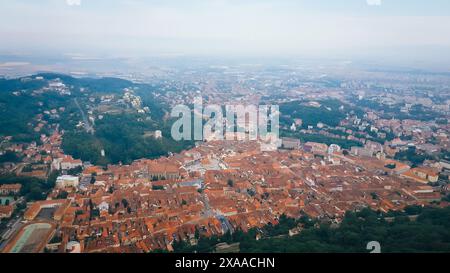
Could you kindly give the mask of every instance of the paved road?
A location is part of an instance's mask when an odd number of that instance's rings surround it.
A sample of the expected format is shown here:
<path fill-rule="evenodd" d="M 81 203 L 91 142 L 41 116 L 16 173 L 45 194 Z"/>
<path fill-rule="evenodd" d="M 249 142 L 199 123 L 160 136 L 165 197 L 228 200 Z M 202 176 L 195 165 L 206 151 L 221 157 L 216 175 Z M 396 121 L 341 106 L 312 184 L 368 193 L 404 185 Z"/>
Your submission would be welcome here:
<path fill-rule="evenodd" d="M 216 217 L 221 223 L 222 228 L 224 232 L 225 233 L 229 231 L 232 233 L 234 232 L 233 228 L 231 224 L 227 218 L 223 215 L 217 212 L 212 210 L 210 206 L 208 197 L 207 196 L 204 192 L 202 192 L 201 197 L 201 199 L 204 205 L 204 216 L 207 217 Z"/>
<path fill-rule="evenodd" d="M 231 232 L 229 233 L 233 233 L 234 231 L 234 230 L 231 224 L 227 218 L 225 216 L 221 215 L 217 214 L 219 215 L 216 215 L 217 219 L 221 222 L 222 228 L 224 232 L 225 233 L 229 231 Z"/>
<path fill-rule="evenodd" d="M 77 98 L 74 99 L 76 105 L 78 108 L 81 114 L 83 121 L 85 125 L 84 127 L 85 127 L 86 132 L 94 134 L 94 129 L 92 125 L 89 122 L 89 121 L 86 116 L 84 112 L 80 106 L 78 102 Z"/>
<path fill-rule="evenodd" d="M 201 195 L 201 201 L 203 202 L 204 206 L 204 213 L 205 217 L 213 217 L 215 214 L 213 210 L 211 208 L 209 203 L 209 199 L 208 198 L 204 192 L 202 192 Z"/>
<path fill-rule="evenodd" d="M 16 218 L 10 220 L 10 221 L 8 224 L 8 228 L 1 234 L 1 238 L 0 251 L 4 248 L 13 235 L 17 233 L 23 225 L 22 220 L 23 222 L 23 217 L 21 216 Z"/>

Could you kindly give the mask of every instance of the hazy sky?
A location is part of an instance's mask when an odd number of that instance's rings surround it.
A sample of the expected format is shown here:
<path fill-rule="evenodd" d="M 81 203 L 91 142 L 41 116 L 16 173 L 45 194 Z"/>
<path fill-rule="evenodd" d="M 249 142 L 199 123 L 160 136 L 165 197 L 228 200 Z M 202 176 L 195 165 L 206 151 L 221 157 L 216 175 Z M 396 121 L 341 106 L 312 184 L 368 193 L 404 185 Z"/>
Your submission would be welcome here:
<path fill-rule="evenodd" d="M 405 58 L 433 58 L 437 60 L 448 60 L 450 45 L 450 1 L 446 0 L 37 0 L 0 0 L 0 53 L 56 52 L 70 54 L 105 54 L 113 56 L 143 56 L 163 54 L 258 55 L 343 56 L 377 56 Z"/>

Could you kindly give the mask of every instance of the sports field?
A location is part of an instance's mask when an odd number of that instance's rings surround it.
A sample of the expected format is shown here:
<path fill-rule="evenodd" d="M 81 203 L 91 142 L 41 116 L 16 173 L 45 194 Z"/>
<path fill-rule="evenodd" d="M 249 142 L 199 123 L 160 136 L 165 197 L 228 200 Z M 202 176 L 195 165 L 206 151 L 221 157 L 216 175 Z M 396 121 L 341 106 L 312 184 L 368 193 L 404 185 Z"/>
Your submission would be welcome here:
<path fill-rule="evenodd" d="M 31 224 L 24 227 L 22 229 L 17 236 L 10 247 L 8 252 L 13 253 L 33 253 L 40 252 L 45 245 L 50 234 L 52 230 L 52 225 L 48 223 L 34 223 L 36 224 Z"/>

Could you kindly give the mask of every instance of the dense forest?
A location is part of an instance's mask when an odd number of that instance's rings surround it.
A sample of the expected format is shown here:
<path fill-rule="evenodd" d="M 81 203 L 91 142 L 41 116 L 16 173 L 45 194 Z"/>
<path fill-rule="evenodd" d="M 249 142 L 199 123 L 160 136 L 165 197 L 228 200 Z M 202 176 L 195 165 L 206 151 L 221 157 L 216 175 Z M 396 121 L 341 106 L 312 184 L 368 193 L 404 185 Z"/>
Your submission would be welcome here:
<path fill-rule="evenodd" d="M 0 124 L 0 136 L 13 136 L 13 142 L 19 143 L 24 142 L 39 141 L 40 134 L 48 133 L 45 128 L 38 132 L 34 130 L 37 122 L 35 117 L 46 110 L 57 109 L 64 106 L 65 111 L 59 111 L 57 115 L 43 115 L 41 121 L 50 124 L 58 124 L 65 132 L 63 139 L 63 148 L 65 152 L 85 161 L 89 161 L 95 164 L 105 165 L 111 163 L 127 163 L 140 158 L 153 158 L 166 155 L 170 152 L 178 152 L 192 146 L 193 142 L 174 142 L 170 136 L 169 121 L 164 121 L 164 115 L 168 110 L 168 106 L 155 96 L 155 92 L 160 92 L 160 86 L 147 84 L 140 84 L 116 78 L 75 78 L 67 75 L 48 73 L 44 73 L 21 79 L 0 79 L 0 113 L 2 117 Z M 123 108 L 119 114 L 104 114 L 104 119 L 95 121 L 95 134 L 86 133 L 82 128 L 75 127 L 82 118 L 80 111 L 75 102 L 78 101 L 83 109 L 88 102 L 88 98 L 93 97 L 97 98 L 103 95 L 122 95 L 124 88 L 132 88 L 137 96 L 141 97 L 142 105 L 150 109 L 148 116 L 130 113 L 130 109 Z M 70 90 L 70 95 L 61 95 L 56 92 L 33 92 L 47 86 L 47 82 L 56 79 L 62 81 Z M 161 130 L 164 138 L 156 140 L 148 134 L 157 130 Z M 0 160 L 16 160 L 13 154 L 5 154 Z M 105 156 L 101 155 L 101 150 L 105 150 Z M 44 79 L 36 79 L 40 76 Z"/>
<path fill-rule="evenodd" d="M 39 112 L 38 102 L 35 97 L 28 93 L 23 92 L 29 91 L 33 88 L 40 88 L 42 83 L 37 81 L 26 82 L 22 82 L 19 80 L 10 80 L 0 79 L 0 114 L 2 118 L 0 120 L 0 136 L 12 135 L 16 141 L 22 141 L 27 142 L 39 139 L 39 134 L 33 131 L 33 127 L 29 126 L 29 123 L 34 116 Z M 12 94 L 15 91 L 25 91 L 16 95 Z"/>
<path fill-rule="evenodd" d="M 346 118 L 347 114 L 351 113 L 356 114 L 362 117 L 363 113 L 359 108 L 351 106 L 335 99 L 327 99 L 318 101 L 321 105 L 319 107 L 311 106 L 305 101 L 296 101 L 280 104 L 280 124 L 290 129 L 293 119 L 301 119 L 303 122 L 301 128 L 306 128 L 309 126 L 316 126 L 320 122 L 333 127 L 339 126 L 340 121 Z M 281 137 L 288 137 L 300 139 L 304 143 L 309 141 L 323 143 L 328 145 L 332 144 L 336 144 L 345 149 L 349 149 L 353 146 L 363 146 L 360 142 L 317 134 L 305 134 L 298 131 L 293 131 L 289 130 L 281 130 Z M 334 133 L 340 135 L 346 135 L 340 131 L 333 131 L 329 133 Z"/>
<path fill-rule="evenodd" d="M 303 120 L 302 128 L 307 128 L 307 126 L 316 126 L 319 121 L 330 126 L 338 126 L 340 121 L 346 117 L 345 112 L 339 110 L 339 106 L 335 105 L 333 101 L 321 101 L 321 106 L 319 107 L 309 106 L 304 103 L 306 102 L 297 101 L 293 101 L 287 103 L 281 104 L 279 109 L 281 114 L 280 120 L 280 124 L 286 124 L 291 125 L 293 119 L 298 118 Z M 331 107 L 327 106 L 329 103 Z"/>
<path fill-rule="evenodd" d="M 63 142 L 63 148 L 65 152 L 86 161 L 90 161 L 95 164 L 103 165 L 121 162 L 125 164 L 129 163 L 134 160 L 142 158 L 154 158 L 165 155 L 169 152 L 177 152 L 192 146 L 193 142 L 177 142 L 170 138 L 170 130 L 164 123 L 144 120 L 139 120 L 138 115 L 126 114 L 120 115 L 108 115 L 96 124 L 96 130 L 94 136 L 85 132 L 75 131 L 69 132 L 64 135 Z M 164 137 L 160 139 L 145 136 L 145 131 L 161 130 Z M 101 150 L 105 150 L 105 156 L 101 156 Z"/>
<path fill-rule="evenodd" d="M 279 109 L 281 114 L 280 119 L 280 124 L 291 126 L 293 119 L 299 118 L 303 120 L 302 128 L 306 128 L 309 126 L 315 126 L 320 122 L 333 127 L 338 126 L 341 120 L 345 119 L 348 114 L 355 114 L 360 117 L 364 116 L 364 112 L 361 108 L 353 106 L 336 99 L 324 99 L 317 102 L 321 105 L 317 107 L 309 105 L 307 101 L 293 101 L 281 104 Z"/>
<path fill-rule="evenodd" d="M 417 149 L 414 147 L 410 147 L 406 150 L 396 153 L 395 158 L 396 160 L 407 161 L 411 162 L 412 166 L 412 167 L 416 167 L 422 164 L 425 160 L 432 159 L 433 159 L 433 157 L 429 155 L 425 154 L 421 154 L 417 153 Z"/>
<path fill-rule="evenodd" d="M 366 248 L 367 242 L 376 241 L 380 243 L 382 252 L 450 252 L 450 207 L 443 208 L 411 206 L 400 212 L 381 213 L 368 209 L 364 209 L 359 212 L 347 212 L 341 224 L 337 227 L 326 224 L 321 224 L 305 215 L 297 220 L 281 216 L 277 225 L 268 225 L 261 229 L 252 229 L 248 232 L 237 231 L 232 234 L 228 233 L 221 237 L 214 236 L 209 238 L 200 235 L 197 246 L 192 246 L 185 242 L 176 242 L 174 246 L 175 252 L 198 252 L 203 253 L 214 252 L 216 245 L 221 242 L 232 243 L 240 242 L 240 252 L 249 253 L 299 253 L 324 252 L 345 253 L 370 252 Z M 289 229 L 301 227 L 301 232 L 293 236 L 288 235 Z M 261 234 L 262 239 L 256 240 L 256 234 Z"/>

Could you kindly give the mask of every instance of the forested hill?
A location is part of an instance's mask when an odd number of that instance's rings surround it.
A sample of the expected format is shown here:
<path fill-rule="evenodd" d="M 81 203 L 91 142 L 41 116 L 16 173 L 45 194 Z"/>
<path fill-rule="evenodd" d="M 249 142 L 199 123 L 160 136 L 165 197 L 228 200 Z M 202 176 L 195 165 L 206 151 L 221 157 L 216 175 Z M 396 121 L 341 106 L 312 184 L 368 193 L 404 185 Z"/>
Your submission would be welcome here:
<path fill-rule="evenodd" d="M 357 212 L 347 212 L 342 222 L 337 228 L 327 224 L 323 224 L 306 216 L 296 220 L 282 216 L 278 225 L 268 225 L 261 229 L 252 229 L 248 232 L 237 231 L 232 234 L 229 233 L 222 237 L 200 237 L 197 245 L 192 246 L 185 242 L 178 242 L 173 245 L 176 252 L 214 252 L 218 243 L 239 243 L 240 252 L 249 253 L 354 253 L 360 252 L 367 253 L 371 251 L 367 249 L 367 243 L 373 241 L 380 243 L 382 253 L 407 253 L 440 252 L 448 253 L 450 249 L 450 207 L 441 208 L 437 207 L 425 207 L 411 206 L 402 211 L 382 213 L 367 209 Z M 288 236 L 290 230 L 300 231 L 298 235 Z M 257 233 L 261 238 L 257 241 Z"/>
<path fill-rule="evenodd" d="M 104 164 L 121 162 L 126 163 L 142 157 L 151 158 L 167 154 L 169 151 L 176 152 L 187 147 L 192 143 L 182 143 L 173 141 L 170 137 L 170 121 L 163 118 L 169 110 L 168 106 L 158 95 L 162 89 L 158 84 L 142 84 L 116 78 L 76 78 L 68 75 L 49 73 L 42 73 L 36 75 L 14 79 L 0 79 L 0 139 L 11 136 L 14 143 L 28 143 L 38 141 L 41 134 L 49 134 L 58 126 L 65 131 L 63 146 L 65 153 L 70 154 L 77 158 L 97 164 Z M 162 131 L 163 139 L 155 139 L 154 134 L 158 130 Z M 101 150 L 105 150 L 105 156 L 101 156 Z"/>

